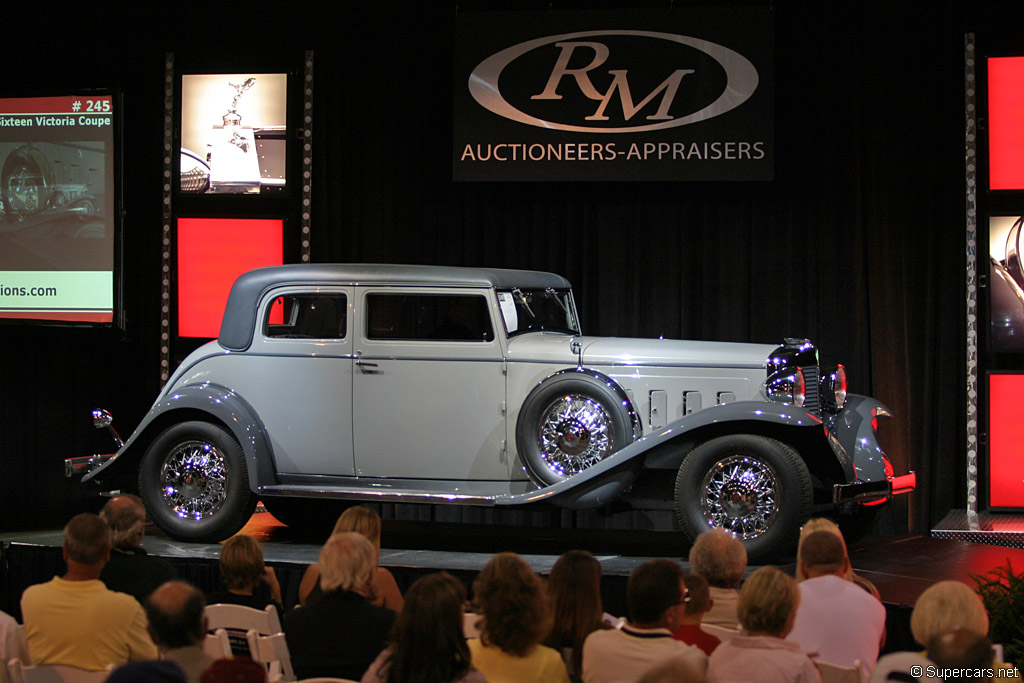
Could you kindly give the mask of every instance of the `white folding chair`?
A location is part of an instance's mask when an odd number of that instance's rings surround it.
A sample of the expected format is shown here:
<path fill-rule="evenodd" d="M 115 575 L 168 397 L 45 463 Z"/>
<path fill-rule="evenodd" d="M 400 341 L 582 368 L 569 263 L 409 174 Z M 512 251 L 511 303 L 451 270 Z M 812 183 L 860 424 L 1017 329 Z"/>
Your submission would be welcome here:
<path fill-rule="evenodd" d="M 26 662 L 31 662 L 24 632 L 24 627 L 4 612 L 0 612 L 0 683 L 9 683 L 7 662 L 16 659 Z"/>
<path fill-rule="evenodd" d="M 20 659 L 13 659 L 8 662 L 7 666 L 11 683 L 101 683 L 109 677 L 109 671 L 89 671 L 75 667 L 62 665 L 39 665 L 33 666 L 23 665 Z"/>
<path fill-rule="evenodd" d="M 224 628 L 217 628 L 213 632 L 206 635 L 203 644 L 203 648 L 206 654 L 214 659 L 229 658 L 233 656 L 231 645 L 227 632 Z"/>
<path fill-rule="evenodd" d="M 741 631 L 736 629 L 710 624 L 700 623 L 700 629 L 706 633 L 718 637 L 721 642 L 725 642 L 730 639 L 738 635 L 740 635 Z"/>
<path fill-rule="evenodd" d="M 282 632 L 279 616 L 276 609 L 273 605 L 268 605 L 264 610 L 260 610 L 240 605 L 218 603 L 207 605 L 204 610 L 208 630 L 213 632 L 220 628 L 225 629 L 230 642 L 232 651 L 235 655 L 248 654 L 248 646 L 246 640 L 246 633 L 250 630 L 256 630 L 261 636 Z"/>
<path fill-rule="evenodd" d="M 863 679 L 859 661 L 855 661 L 853 667 L 848 667 L 819 660 L 813 662 L 818 669 L 822 679 L 822 683 L 862 683 Z"/>
<path fill-rule="evenodd" d="M 267 667 L 268 679 L 272 683 L 277 680 L 286 683 L 294 682 L 296 678 L 290 660 L 290 655 L 284 633 L 279 633 L 267 635 L 261 635 L 255 630 L 249 630 L 246 635 L 251 659 Z"/>

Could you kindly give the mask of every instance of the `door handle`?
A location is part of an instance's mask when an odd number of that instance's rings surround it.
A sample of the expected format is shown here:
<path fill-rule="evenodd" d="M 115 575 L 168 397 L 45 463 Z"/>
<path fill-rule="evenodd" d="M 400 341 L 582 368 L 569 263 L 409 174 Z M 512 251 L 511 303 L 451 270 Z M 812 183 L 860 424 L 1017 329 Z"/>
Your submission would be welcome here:
<path fill-rule="evenodd" d="M 356 351 L 356 357 L 355 364 L 361 368 L 377 368 L 379 364 L 375 363 L 361 360 L 362 351 Z"/>

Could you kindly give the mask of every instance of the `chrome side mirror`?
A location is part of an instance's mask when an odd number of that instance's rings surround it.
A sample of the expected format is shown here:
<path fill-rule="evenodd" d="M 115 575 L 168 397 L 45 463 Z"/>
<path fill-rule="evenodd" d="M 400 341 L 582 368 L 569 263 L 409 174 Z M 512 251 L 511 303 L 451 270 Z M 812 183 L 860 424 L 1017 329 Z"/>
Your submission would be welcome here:
<path fill-rule="evenodd" d="M 111 434 L 119 450 L 123 446 L 124 442 L 116 431 L 112 426 L 113 417 L 109 412 L 103 409 L 93 409 L 92 416 L 93 426 L 98 429 L 107 428 Z"/>

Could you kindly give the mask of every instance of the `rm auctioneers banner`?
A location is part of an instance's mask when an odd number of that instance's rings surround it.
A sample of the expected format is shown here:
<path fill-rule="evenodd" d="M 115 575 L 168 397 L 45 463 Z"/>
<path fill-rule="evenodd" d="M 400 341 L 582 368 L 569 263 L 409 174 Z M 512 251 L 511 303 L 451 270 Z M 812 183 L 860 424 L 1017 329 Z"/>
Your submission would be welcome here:
<path fill-rule="evenodd" d="M 643 10 L 628 12 L 462 13 L 457 16 L 455 69 L 453 177 L 455 181 L 676 180 L 771 180 L 773 176 L 773 71 L 772 16 L 769 8 Z"/>

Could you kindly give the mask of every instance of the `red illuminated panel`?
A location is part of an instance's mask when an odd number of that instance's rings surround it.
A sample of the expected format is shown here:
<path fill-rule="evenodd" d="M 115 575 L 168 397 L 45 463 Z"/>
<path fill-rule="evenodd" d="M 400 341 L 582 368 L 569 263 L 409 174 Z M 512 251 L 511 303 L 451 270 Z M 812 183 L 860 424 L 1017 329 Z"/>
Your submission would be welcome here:
<path fill-rule="evenodd" d="M 178 336 L 217 338 L 228 294 L 231 286 L 240 274 L 255 268 L 283 264 L 283 221 L 279 219 L 241 219 L 179 218 L 177 227 L 178 261 Z"/>
<path fill-rule="evenodd" d="M 992 374 L 989 378 L 989 477 L 990 507 L 1024 508 L 1024 375 L 1008 374 Z"/>
<path fill-rule="evenodd" d="M 990 190 L 1024 189 L 1024 57 L 1004 57 L 988 59 L 989 115 L 989 160 Z"/>

